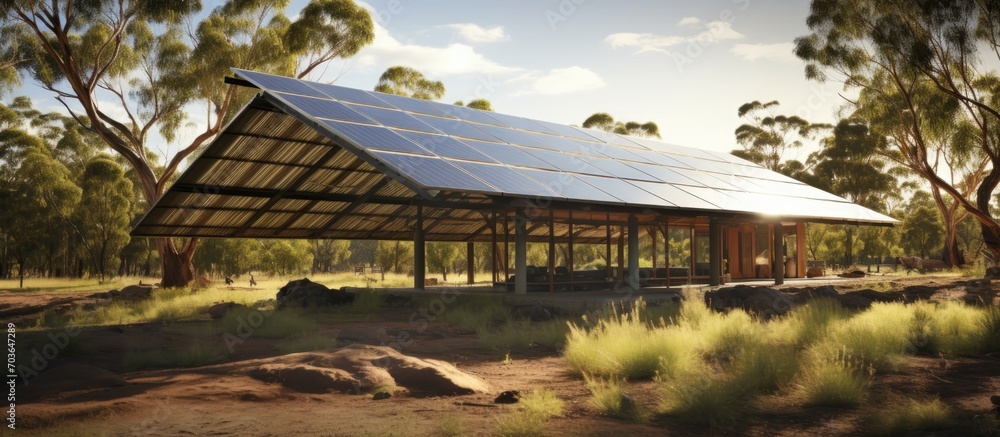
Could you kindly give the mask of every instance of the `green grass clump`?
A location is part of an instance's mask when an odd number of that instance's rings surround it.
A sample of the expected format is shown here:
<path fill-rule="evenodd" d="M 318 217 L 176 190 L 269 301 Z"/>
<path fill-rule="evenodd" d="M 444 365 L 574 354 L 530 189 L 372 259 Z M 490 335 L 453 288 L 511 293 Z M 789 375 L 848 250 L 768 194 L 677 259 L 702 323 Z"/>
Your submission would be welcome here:
<path fill-rule="evenodd" d="M 617 379 L 611 379 L 597 378 L 584 375 L 585 384 L 593 396 L 590 400 L 590 404 L 604 415 L 628 420 L 639 421 L 644 420 L 644 416 L 633 402 L 632 404 L 622 403 L 626 396 L 625 385 L 625 381 Z"/>
<path fill-rule="evenodd" d="M 711 359 L 728 362 L 741 353 L 744 349 L 759 344 L 763 335 L 763 325 L 754 321 L 750 315 L 741 309 L 735 309 L 723 314 L 714 313 L 699 320 L 698 325 L 699 332 L 704 340 L 702 347 L 706 353 Z"/>
<path fill-rule="evenodd" d="M 172 350 L 154 350 L 130 352 L 123 357 L 123 365 L 129 371 L 135 370 L 157 368 L 177 368 L 196 367 L 220 362 L 228 357 L 223 347 L 212 347 L 197 340 L 194 344 L 183 348 Z"/>
<path fill-rule="evenodd" d="M 953 425 L 953 418 L 951 409 L 938 399 L 923 400 L 907 399 L 891 400 L 886 402 L 887 406 L 876 408 L 870 420 L 869 430 L 875 435 L 900 435 L 918 432 L 946 429 Z"/>
<path fill-rule="evenodd" d="M 904 354 L 912 350 L 912 340 L 911 324 L 913 313 L 910 308 L 901 303 L 876 303 L 868 310 L 835 324 L 826 339 L 813 346 L 821 355 L 833 356 L 841 352 L 852 361 L 859 361 L 880 371 L 896 371 L 902 366 Z"/>
<path fill-rule="evenodd" d="M 669 326 L 645 321 L 642 317 L 645 304 L 640 298 L 633 305 L 630 311 L 613 311 L 610 316 L 600 319 L 589 328 L 585 325 L 570 324 L 568 337 L 564 354 L 574 372 L 602 377 L 635 379 L 650 378 L 659 373 L 673 374 L 686 371 L 696 360 L 699 341 L 694 332 L 686 327 L 673 325 Z"/>
<path fill-rule="evenodd" d="M 288 354 L 292 353 L 334 349 L 336 346 L 336 341 L 326 336 L 314 334 L 305 335 L 287 338 L 278 344 L 278 350 L 283 354 Z"/>
<path fill-rule="evenodd" d="M 844 310 L 839 301 L 829 298 L 814 299 L 790 312 L 786 317 L 771 323 L 773 336 L 782 337 L 783 341 L 790 342 L 796 346 L 803 347 L 810 345 L 826 337 L 831 327 L 849 317 L 848 311 Z"/>
<path fill-rule="evenodd" d="M 986 319 L 988 311 L 956 302 L 944 302 L 937 305 L 930 320 L 931 335 L 930 340 L 931 351 L 947 355 L 972 355 L 982 352 L 985 348 L 987 342 Z"/>
<path fill-rule="evenodd" d="M 768 393 L 773 393 L 786 386 L 794 377 L 798 370 L 799 360 L 795 348 L 791 345 L 760 342 L 747 347 L 738 355 L 734 358 L 731 368 L 733 376 L 733 383 L 739 391 L 747 394 Z"/>
<path fill-rule="evenodd" d="M 538 436 L 545 435 L 545 426 L 550 417 L 562 415 L 563 401 L 558 398 L 552 390 L 536 389 L 521 398 L 514 412 L 498 420 L 497 427 L 498 434 L 502 436 Z"/>
<path fill-rule="evenodd" d="M 664 413 L 676 416 L 685 421 L 701 425 L 714 426 L 734 420 L 742 411 L 743 397 L 737 386 L 729 379 L 722 375 L 714 375 L 711 368 L 705 366 L 701 370 L 679 377 L 667 379 L 662 379 L 660 388 L 662 397 L 661 408 Z"/>
<path fill-rule="evenodd" d="M 984 332 L 983 339 L 983 352 L 987 353 L 1000 351 L 1000 307 L 992 306 L 985 310 L 982 322 L 982 328 Z"/>
<path fill-rule="evenodd" d="M 227 312 L 220 322 L 220 330 L 243 338 L 248 331 L 250 336 L 265 338 L 284 338 L 313 333 L 318 330 L 318 324 L 313 320 L 307 317 L 299 310 L 291 309 L 263 312 L 249 308 L 237 308 Z"/>
<path fill-rule="evenodd" d="M 443 437 L 459 437 L 467 435 L 467 432 L 463 423 L 458 417 L 450 416 L 443 419 L 440 424 L 439 434 Z"/>
<path fill-rule="evenodd" d="M 852 359 L 842 353 L 837 353 L 832 356 L 818 356 L 813 352 L 796 379 L 795 388 L 806 404 L 819 406 L 842 407 L 856 407 L 867 397 L 867 389 L 871 382 L 875 370 L 863 363 Z"/>

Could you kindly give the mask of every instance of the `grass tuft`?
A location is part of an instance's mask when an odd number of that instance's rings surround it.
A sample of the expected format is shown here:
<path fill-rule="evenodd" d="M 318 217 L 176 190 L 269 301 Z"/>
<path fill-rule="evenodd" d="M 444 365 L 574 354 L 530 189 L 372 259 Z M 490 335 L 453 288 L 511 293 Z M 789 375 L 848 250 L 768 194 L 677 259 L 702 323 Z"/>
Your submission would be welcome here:
<path fill-rule="evenodd" d="M 610 379 L 596 378 L 584 375 L 585 384 L 592 395 L 590 404 L 604 415 L 634 421 L 643 421 L 645 417 L 635 404 L 627 395 L 625 391 L 625 381 L 617 379 Z"/>
<path fill-rule="evenodd" d="M 680 377 L 661 380 L 662 408 L 663 412 L 677 416 L 685 421 L 701 425 L 715 426 L 735 420 L 741 413 L 743 403 L 742 394 L 731 380 L 712 374 L 710 367 L 706 366 L 702 370 Z"/>
<path fill-rule="evenodd" d="M 802 397 L 806 404 L 818 406 L 841 407 L 856 407 L 867 397 L 867 389 L 870 384 L 875 370 L 859 361 L 851 359 L 843 353 L 837 353 L 832 356 L 817 356 L 814 352 L 796 379 L 796 387 L 798 394 Z"/>
<path fill-rule="evenodd" d="M 875 435 L 900 435 L 918 432 L 946 429 L 953 425 L 953 417 L 951 409 L 939 399 L 922 400 L 908 399 L 890 400 L 887 407 L 877 408 L 870 420 L 869 430 Z"/>
<path fill-rule="evenodd" d="M 552 390 L 536 389 L 519 399 L 516 411 L 498 420 L 497 429 L 498 434 L 502 436 L 538 436 L 545 435 L 545 426 L 550 417 L 562 415 L 563 401 L 558 398 Z"/>
<path fill-rule="evenodd" d="M 477 332 L 481 344 L 491 348 L 510 351 L 538 346 L 542 346 L 555 349 L 560 347 L 565 341 L 569 329 L 566 322 L 562 320 L 555 320 L 544 322 L 532 322 L 524 320 L 513 320 L 498 328 L 480 327 Z"/>

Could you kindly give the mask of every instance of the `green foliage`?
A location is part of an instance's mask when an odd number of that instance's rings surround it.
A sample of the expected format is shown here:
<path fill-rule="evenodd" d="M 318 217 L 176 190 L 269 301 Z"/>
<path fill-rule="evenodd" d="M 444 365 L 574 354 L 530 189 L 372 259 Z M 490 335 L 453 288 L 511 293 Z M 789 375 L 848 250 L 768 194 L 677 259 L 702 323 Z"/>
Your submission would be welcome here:
<path fill-rule="evenodd" d="M 425 245 L 426 253 L 426 263 L 429 271 L 442 273 L 443 281 L 447 281 L 447 275 L 452 271 L 454 263 L 458 256 L 459 250 L 459 243 L 447 242 L 430 242 Z"/>
<path fill-rule="evenodd" d="M 440 81 L 432 81 L 428 79 L 420 72 L 410 67 L 398 66 L 391 66 L 380 77 L 373 91 L 427 100 L 436 100 L 441 98 L 445 92 L 444 84 Z"/>
<path fill-rule="evenodd" d="M 497 420 L 497 433 L 502 436 L 538 436 L 545 435 L 545 424 L 552 417 L 561 415 L 564 403 L 551 390 L 535 389 L 522 397 L 516 407 L 516 411 Z"/>
<path fill-rule="evenodd" d="M 304 240 L 263 240 L 260 242 L 263 251 L 260 258 L 260 267 L 263 271 L 279 275 L 294 275 L 303 274 L 309 271 L 313 264 L 313 257 L 310 244 Z"/>
<path fill-rule="evenodd" d="M 94 265 L 94 272 L 102 281 L 117 271 L 120 251 L 130 242 L 129 229 L 132 206 L 131 202 L 132 192 L 132 184 L 125 176 L 124 171 L 120 165 L 106 157 L 98 157 L 86 165 L 81 186 L 83 193 L 81 203 L 87 207 L 79 208 L 76 213 L 81 223 L 81 234 L 85 238 L 87 247 Z"/>
<path fill-rule="evenodd" d="M 944 231 L 940 216 L 936 210 L 925 206 L 920 206 L 908 213 L 902 222 L 901 231 L 901 244 L 904 250 L 911 254 L 918 255 L 923 258 L 933 257 L 944 241 Z"/>
<path fill-rule="evenodd" d="M 902 303 L 876 303 L 870 309 L 833 326 L 826 338 L 812 346 L 814 352 L 824 356 L 844 355 L 849 361 L 856 361 L 879 371 L 891 371 L 898 370 L 902 364 L 904 354 L 912 349 L 910 326 L 912 311 Z"/>
<path fill-rule="evenodd" d="M 198 271 L 204 273 L 215 273 L 227 276 L 237 276 L 248 273 L 261 264 L 264 249 L 258 241 L 253 239 L 206 239 L 200 243 L 199 248 L 194 257 L 193 261 Z"/>
<path fill-rule="evenodd" d="M 554 320 L 546 322 L 532 322 L 524 320 L 513 320 L 496 328 L 482 327 L 477 330 L 481 345 L 500 350 L 510 350 L 527 349 L 538 345 L 550 348 L 556 348 L 564 343 L 569 329 L 566 322 L 562 320 Z"/>
<path fill-rule="evenodd" d="M 606 113 L 600 112 L 592 115 L 585 120 L 582 125 L 585 128 L 599 129 L 607 132 L 611 132 L 623 135 L 627 135 L 640 137 L 661 138 L 660 132 L 657 124 L 651 121 L 645 123 L 641 123 L 633 121 L 624 122 L 615 120 L 612 116 Z"/>
<path fill-rule="evenodd" d="M 912 433 L 946 429 L 954 424 L 953 411 L 939 399 L 920 400 L 914 399 L 889 399 L 884 406 L 877 408 L 869 419 L 868 427 L 873 435 L 907 435 Z"/>
<path fill-rule="evenodd" d="M 712 376 L 710 368 L 703 368 L 680 377 L 665 380 L 661 385 L 663 410 L 669 414 L 678 416 L 683 420 L 702 425 L 715 426 L 735 419 L 741 412 L 742 408 L 740 394 L 735 386 L 727 380 Z"/>
<path fill-rule="evenodd" d="M 456 106 L 463 106 L 474 109 L 485 111 L 493 112 L 494 110 L 490 101 L 486 99 L 481 98 L 477 99 L 471 100 L 466 104 L 461 101 L 462 100 L 454 102 Z"/>
<path fill-rule="evenodd" d="M 777 101 L 766 102 L 754 101 L 740 106 L 738 116 L 748 121 L 735 130 L 736 140 L 744 149 L 732 152 L 737 156 L 759 164 L 774 171 L 787 173 L 782 157 L 787 150 L 802 148 L 804 140 L 811 140 L 817 133 L 831 127 L 825 124 L 813 124 L 800 117 L 775 114 L 774 108 L 781 104 Z"/>
<path fill-rule="evenodd" d="M 796 391 L 808 405 L 836 407 L 854 407 L 860 404 L 867 395 L 867 389 L 870 384 L 874 370 L 863 363 L 852 359 L 844 354 L 836 352 L 829 356 L 813 355 L 807 361 L 795 382 Z"/>
<path fill-rule="evenodd" d="M 597 378 L 584 375 L 584 379 L 586 386 L 593 396 L 588 402 L 602 414 L 613 417 L 636 421 L 644 420 L 645 416 L 633 402 L 629 403 L 625 400 L 627 395 L 625 389 L 626 382 L 618 379 L 609 379 Z"/>

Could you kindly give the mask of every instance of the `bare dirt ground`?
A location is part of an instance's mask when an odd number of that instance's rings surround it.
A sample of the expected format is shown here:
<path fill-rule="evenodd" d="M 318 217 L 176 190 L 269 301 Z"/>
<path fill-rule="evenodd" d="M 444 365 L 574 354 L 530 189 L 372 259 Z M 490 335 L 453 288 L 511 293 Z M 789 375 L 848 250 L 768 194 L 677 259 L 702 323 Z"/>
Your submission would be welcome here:
<path fill-rule="evenodd" d="M 259 436 L 310 435 L 439 435 L 458 428 L 462 435 L 494 435 L 498 418 L 509 413 L 513 406 L 493 404 L 494 397 L 503 390 L 527 391 L 541 387 L 553 390 L 565 403 L 563 414 L 548 421 L 547 435 L 855 435 L 865 430 L 867 411 L 900 396 L 937 396 L 958 412 L 959 419 L 954 428 L 935 435 L 1000 434 L 1000 429 L 980 429 L 985 417 L 993 414 L 989 396 L 1000 394 L 1000 356 L 951 358 L 910 357 L 902 372 L 876 375 L 867 406 L 850 409 L 804 407 L 786 396 L 775 396 L 748 407 L 754 411 L 736 422 L 712 428 L 688 424 L 680 417 L 656 417 L 642 424 L 602 416 L 589 404 L 590 394 L 580 379 L 570 373 L 559 351 L 542 347 L 508 353 L 481 346 L 474 331 L 437 322 L 419 330 L 410 322 L 414 309 L 392 308 L 370 321 L 321 323 L 321 331 L 345 343 L 387 345 L 404 332 L 412 339 L 400 351 L 407 355 L 448 362 L 488 383 L 490 393 L 456 396 L 423 397 L 402 395 L 375 401 L 370 394 L 306 393 L 212 366 L 127 372 L 122 357 L 138 345 L 168 349 L 188 343 L 203 321 L 83 328 L 71 341 L 87 344 L 83 351 L 70 349 L 49 361 L 36 380 L 17 387 L 17 431 L 3 428 L 2 435 L 236 435 Z M 876 278 L 829 282 L 840 292 L 867 288 L 885 292 L 900 292 L 918 299 L 961 298 L 969 279 L 912 275 L 908 277 Z M 30 309 L 87 303 L 85 294 L 0 291 L 0 318 L 27 327 L 39 312 Z M 278 355 L 277 340 L 250 337 L 235 347 L 225 364 Z M 91 377 L 93 388 L 79 389 L 83 384 L 61 384 L 60 368 L 72 369 L 76 365 L 92 366 L 110 373 Z M 654 410 L 659 400 L 655 381 L 630 384 L 630 392 L 639 405 Z M 823 283 L 791 284 L 788 288 L 814 287 Z M 222 339 L 207 347 L 224 347 Z"/>

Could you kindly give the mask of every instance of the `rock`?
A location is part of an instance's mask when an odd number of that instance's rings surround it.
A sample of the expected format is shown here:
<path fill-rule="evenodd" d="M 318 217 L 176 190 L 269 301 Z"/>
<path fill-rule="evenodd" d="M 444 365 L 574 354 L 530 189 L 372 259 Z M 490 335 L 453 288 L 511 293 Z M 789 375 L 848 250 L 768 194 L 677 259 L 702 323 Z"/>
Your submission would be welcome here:
<path fill-rule="evenodd" d="M 354 301 L 354 294 L 340 290 L 332 290 L 321 284 L 316 283 L 304 278 L 304 279 L 291 281 L 281 288 L 275 297 L 279 308 L 284 308 L 285 306 L 314 307 L 330 306 L 348 304 Z"/>
<path fill-rule="evenodd" d="M 840 294 L 832 285 L 825 285 L 814 288 L 808 288 L 801 289 L 792 295 L 792 298 L 795 304 L 803 304 L 814 299 L 821 298 L 840 299 Z"/>
<path fill-rule="evenodd" d="M 234 309 L 241 308 L 249 308 L 244 305 L 233 302 L 220 302 L 222 303 L 217 303 L 207 309 L 206 313 L 214 320 L 220 319 L 224 317 L 226 313 Z"/>
<path fill-rule="evenodd" d="M 383 391 L 381 392 L 375 393 L 373 396 L 373 400 L 379 400 L 388 399 L 392 397 L 392 394 L 388 392 Z"/>
<path fill-rule="evenodd" d="M 520 392 L 515 390 L 511 390 L 509 391 L 505 391 L 495 398 L 494 403 L 501 404 L 511 404 L 519 402 L 520 398 Z"/>
<path fill-rule="evenodd" d="M 637 406 L 635 402 L 631 397 L 626 394 L 622 394 L 620 400 L 620 412 L 626 415 L 633 414 L 637 410 Z"/>
<path fill-rule="evenodd" d="M 818 267 L 811 267 L 807 269 L 806 273 L 806 277 L 808 278 L 812 278 L 825 276 L 825 269 Z"/>
<path fill-rule="evenodd" d="M 734 287 L 723 288 L 705 293 L 705 299 L 708 306 L 718 311 L 722 311 L 735 308 L 741 308 L 748 312 L 767 317 L 784 314 L 791 309 L 793 301 L 790 296 L 772 288 L 738 285 Z"/>
<path fill-rule="evenodd" d="M 836 276 L 843 278 L 864 278 L 866 275 L 866 273 L 860 270 L 855 270 L 853 271 L 847 272 L 839 274 Z"/>
<path fill-rule="evenodd" d="M 154 287 L 150 285 L 130 285 L 118 290 L 111 290 L 107 293 L 113 301 L 135 301 L 144 300 L 150 298 L 154 289 Z"/>
<path fill-rule="evenodd" d="M 870 289 L 862 289 L 848 292 L 840 296 L 840 300 L 843 307 L 850 309 L 867 309 L 875 302 L 902 302 L 905 300 L 903 294 L 898 292 L 880 292 Z"/>
<path fill-rule="evenodd" d="M 459 370 L 453 365 L 442 361 L 406 356 L 387 346 L 353 345 L 329 352 L 311 352 L 291 354 L 278 357 L 248 361 L 235 364 L 215 366 L 225 370 L 229 373 L 242 372 L 253 378 L 270 383 L 276 383 L 293 390 L 306 393 L 325 393 L 332 392 L 357 393 L 369 390 L 377 386 L 393 386 L 414 396 L 447 396 L 489 392 L 489 385 L 482 379 Z"/>
<path fill-rule="evenodd" d="M 512 309 L 513 315 L 535 322 L 542 322 L 552 320 L 554 315 L 545 307 L 535 304 L 537 305 L 517 306 Z"/>

